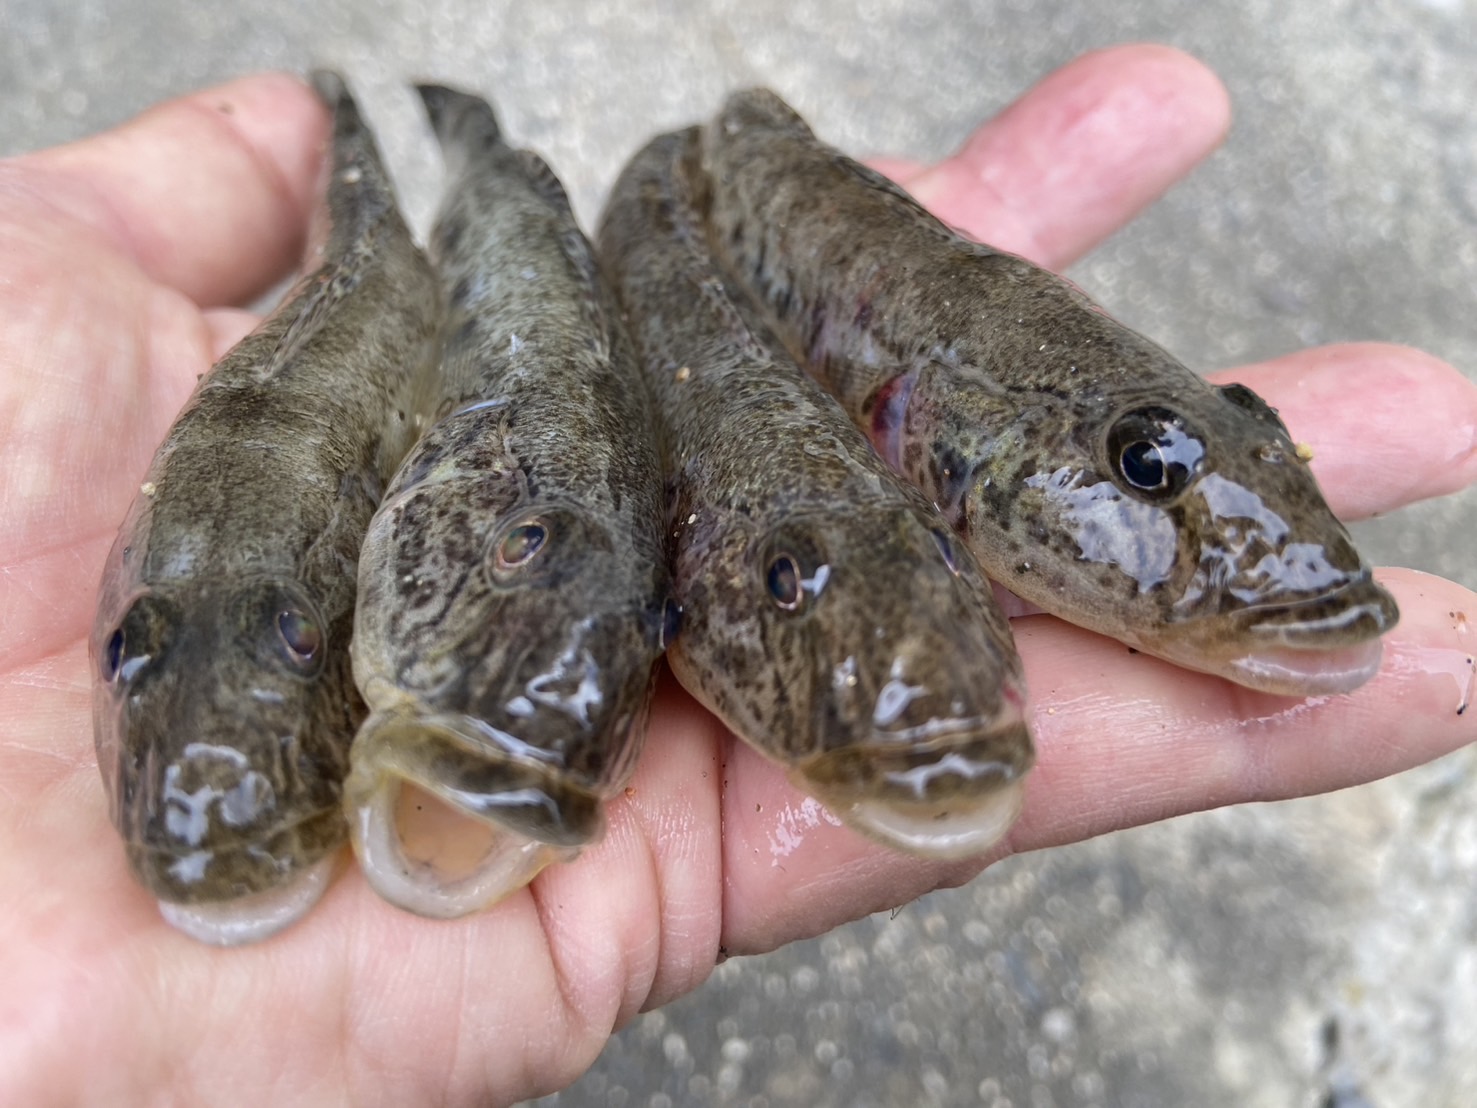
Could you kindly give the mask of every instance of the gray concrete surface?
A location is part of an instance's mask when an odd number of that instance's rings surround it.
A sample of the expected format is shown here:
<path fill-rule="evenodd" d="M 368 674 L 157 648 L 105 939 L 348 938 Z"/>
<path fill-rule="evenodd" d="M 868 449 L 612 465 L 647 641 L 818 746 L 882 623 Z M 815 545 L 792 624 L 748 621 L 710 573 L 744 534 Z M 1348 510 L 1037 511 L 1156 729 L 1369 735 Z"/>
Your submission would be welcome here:
<path fill-rule="evenodd" d="M 854 150 L 939 157 L 1031 81 L 1089 47 L 1136 39 L 1169 42 L 1205 58 L 1229 84 L 1237 119 L 1226 147 L 1151 212 L 1080 265 L 1072 275 L 1113 311 L 1201 368 L 1227 366 L 1330 340 L 1379 339 L 1411 343 L 1477 371 L 1477 3 L 1472 0 L 1223 0 L 1085 4 L 1062 0 L 652 3 L 552 0 L 525 4 L 246 0 L 228 7 L 141 0 L 58 3 L 0 0 L 0 152 L 81 136 L 175 93 L 260 67 L 330 62 L 347 71 L 382 137 L 413 219 L 424 227 L 435 199 L 438 165 L 403 79 L 429 75 L 491 91 L 511 133 L 550 158 L 588 222 L 623 159 L 649 132 L 707 114 L 730 86 L 766 81 L 784 92 L 828 138 Z M 970 885 L 765 957 L 725 963 L 703 990 L 630 1026 L 557 1105 L 1304 1105 L 1322 1108 L 1460 1108 L 1477 1102 L 1477 752 L 1470 750 L 1393 780 L 1315 800 L 1210 813 L 1001 864 Z M 1362 525 L 1359 537 L 1371 555 L 1477 584 L 1472 542 L 1477 492 Z"/>

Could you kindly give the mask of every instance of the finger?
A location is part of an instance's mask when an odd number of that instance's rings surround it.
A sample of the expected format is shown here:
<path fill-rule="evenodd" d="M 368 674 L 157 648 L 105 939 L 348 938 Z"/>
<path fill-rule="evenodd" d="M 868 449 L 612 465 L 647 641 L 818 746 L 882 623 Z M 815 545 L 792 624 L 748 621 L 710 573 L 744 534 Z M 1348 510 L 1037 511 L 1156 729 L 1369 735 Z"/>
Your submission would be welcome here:
<path fill-rule="evenodd" d="M 1363 519 L 1423 499 L 1458 491 L 1477 481 L 1477 387 L 1447 363 L 1412 348 L 1373 343 L 1326 346 L 1208 376 L 1218 383 L 1240 382 L 1252 388 L 1279 412 L 1295 440 L 1312 448 L 1312 467 L 1335 513 L 1344 519 Z M 1380 411 L 1378 434 L 1371 434 L 1370 412 Z"/>
<path fill-rule="evenodd" d="M 235 308 L 220 308 L 206 312 L 204 317 L 209 336 L 212 364 L 222 359 L 226 353 L 256 328 L 261 322 L 261 317 L 255 313 Z"/>
<path fill-rule="evenodd" d="M 1230 123 L 1227 92 L 1213 73 L 1196 59 L 1166 46 L 1132 45 L 1091 52 L 1048 76 L 970 137 L 959 152 L 903 184 L 943 220 L 978 239 L 1051 268 L 1061 268 L 1087 252 L 1168 189 L 1220 143 Z"/>
<path fill-rule="evenodd" d="M 1477 711 L 1469 710 L 1477 638 L 1470 625 L 1477 612 L 1477 595 L 1449 581 L 1405 569 L 1380 569 L 1378 577 L 1398 599 L 1401 621 L 1384 640 L 1385 654 L 1379 675 L 1352 694 L 1298 699 L 1257 693 L 1208 676 L 1189 673 L 1046 617 L 1017 623 L 1017 640 L 1040 703 L 1034 719 L 1041 757 L 1028 786 L 1026 810 L 1008 838 L 1013 851 L 1038 849 L 1192 811 L 1238 802 L 1276 800 L 1325 792 L 1371 781 L 1419 765 L 1477 740 Z M 1115 720 L 1111 736 L 1103 733 L 1104 718 Z"/>
<path fill-rule="evenodd" d="M 725 856 L 724 945 L 736 953 L 760 952 L 911 899 L 935 887 L 966 882 L 992 858 L 1072 842 L 1128 827 L 1232 803 L 1290 798 L 1357 785 L 1410 768 L 1477 740 L 1477 710 L 1466 707 L 1474 693 L 1477 596 L 1452 582 L 1406 570 L 1381 570 L 1379 576 L 1401 604 L 1401 622 L 1385 639 L 1385 658 L 1377 678 L 1350 695 L 1309 698 L 1272 697 L 1173 666 L 1046 615 L 1012 623 L 1032 693 L 1038 758 L 1026 781 L 1026 807 L 1002 846 L 986 858 L 950 863 L 924 862 L 873 845 L 786 783 L 781 772 L 742 747 L 733 752 L 724 802 Z"/>
<path fill-rule="evenodd" d="M 314 194 L 327 125 L 326 113 L 312 92 L 299 80 L 281 73 L 250 77 L 163 104 L 116 129 L 73 144 L 25 156 L 15 164 L 40 176 L 41 190 L 51 206 L 84 223 L 134 259 L 148 275 L 207 306 L 246 303 L 298 265 Z"/>

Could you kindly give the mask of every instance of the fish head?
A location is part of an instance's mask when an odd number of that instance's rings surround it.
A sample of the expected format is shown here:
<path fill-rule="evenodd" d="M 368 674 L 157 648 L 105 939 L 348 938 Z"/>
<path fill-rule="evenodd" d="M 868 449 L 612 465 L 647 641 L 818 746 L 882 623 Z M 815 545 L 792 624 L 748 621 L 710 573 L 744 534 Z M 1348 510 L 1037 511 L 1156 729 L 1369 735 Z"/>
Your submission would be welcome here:
<path fill-rule="evenodd" d="M 660 558 L 642 559 L 588 508 L 572 501 L 526 501 L 514 483 L 500 494 L 485 480 L 478 495 L 501 498 L 477 512 L 454 483 L 425 484 L 389 502 L 373 523 L 361 559 L 361 599 L 354 648 L 356 675 L 373 710 L 354 742 L 346 794 L 351 830 L 365 875 L 386 899 L 424 915 L 451 917 L 483 906 L 524 885 L 543 865 L 601 837 L 604 799 L 628 777 L 639 751 L 654 666 L 675 619 Z M 406 812 L 405 795 L 430 796 L 435 812 Z M 448 830 L 433 839 L 426 829 L 433 818 Z"/>
<path fill-rule="evenodd" d="M 515 484 L 498 493 L 483 481 L 484 512 L 452 483 L 422 485 L 388 504 L 371 526 L 361 561 L 361 599 L 353 649 L 357 678 L 375 712 L 354 746 L 356 766 L 378 748 L 413 745 L 413 731 L 436 731 L 465 749 L 468 760 L 457 781 L 419 780 L 432 792 L 458 791 L 462 807 L 490 809 L 500 776 L 536 771 L 544 780 L 540 797 L 523 811 L 505 804 L 498 815 L 529 833 L 560 840 L 582 838 L 598 818 L 597 792 L 630 769 L 631 745 L 627 740 L 644 709 L 653 663 L 664 645 L 676 607 L 666 605 L 665 571 L 655 558 L 643 562 L 618 541 L 610 526 L 573 501 L 524 502 Z"/>
<path fill-rule="evenodd" d="M 666 608 L 665 572 L 656 559 L 642 560 L 614 535 L 611 526 L 574 501 L 544 500 L 527 504 L 511 489 L 489 513 L 472 510 L 453 484 L 424 485 L 390 505 L 375 518 L 362 552 L 360 614 L 353 648 L 357 678 L 374 710 L 402 706 L 429 718 L 465 715 L 516 737 L 516 742 L 587 790 L 597 787 L 625 767 L 609 765 L 614 735 L 628 729 L 645 693 L 671 614 Z"/>
<path fill-rule="evenodd" d="M 1346 692 L 1375 674 L 1381 658 L 1380 636 L 1399 618 L 1394 599 L 1374 579 L 1347 532 L 1329 508 L 1300 448 L 1273 409 L 1243 385 L 1178 390 L 1172 395 L 1131 400 L 1064 425 L 1088 428 L 1074 440 L 1069 432 L 1039 452 L 1055 461 L 1025 476 L 1018 513 L 1037 538 L 1008 585 L 1028 596 L 1033 588 L 1094 614 L 1099 629 L 1159 657 L 1269 692 L 1300 695 Z"/>
<path fill-rule="evenodd" d="M 1021 779 L 1033 759 L 1023 680 L 1006 623 L 974 558 L 923 501 L 904 507 L 892 498 L 880 503 L 859 502 L 845 510 L 794 514 L 750 539 L 724 574 L 726 585 L 699 584 L 672 653 L 673 667 L 684 666 L 721 716 L 756 747 L 789 768 L 793 780 L 857 828 L 893 845 L 936 856 L 959 856 L 981 852 L 1005 831 L 1019 807 Z M 713 643 L 700 657 L 683 648 L 689 639 Z"/>
<path fill-rule="evenodd" d="M 346 836 L 338 801 L 349 739 L 363 710 L 349 680 L 347 653 L 348 618 L 330 626 L 304 585 L 283 577 L 254 576 L 225 585 L 196 583 L 145 588 L 104 609 L 92 639 L 95 738 L 112 820 L 124 837 L 128 859 L 138 878 L 160 898 L 162 909 L 194 918 L 170 920 L 209 942 L 233 942 L 262 937 L 306 911 L 326 885 L 335 849 Z"/>

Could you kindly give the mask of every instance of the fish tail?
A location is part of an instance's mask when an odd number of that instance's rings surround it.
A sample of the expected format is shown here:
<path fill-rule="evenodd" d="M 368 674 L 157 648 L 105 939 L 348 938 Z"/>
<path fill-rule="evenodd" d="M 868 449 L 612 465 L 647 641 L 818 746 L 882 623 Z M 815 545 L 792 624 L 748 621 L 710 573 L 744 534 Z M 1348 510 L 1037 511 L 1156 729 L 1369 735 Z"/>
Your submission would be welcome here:
<path fill-rule="evenodd" d="M 348 97 L 346 85 L 341 75 L 336 71 L 324 68 L 315 68 L 308 76 L 309 82 L 320 99 L 328 108 L 336 111 L 341 101 Z"/>
<path fill-rule="evenodd" d="M 372 148 L 372 139 L 368 139 L 368 129 L 351 92 L 342 76 L 337 71 L 321 68 L 309 73 L 309 80 L 319 98 L 333 115 L 333 147 L 336 159 L 342 162 L 346 158 L 360 158 L 367 139 Z M 372 159 L 378 161 L 377 150 Z"/>
<path fill-rule="evenodd" d="M 766 87 L 755 87 L 731 93 L 719 114 L 718 125 L 729 132 L 756 125 L 810 135 L 811 130 L 802 117 L 776 93 Z"/>
<path fill-rule="evenodd" d="M 367 134 L 367 127 L 356 102 L 345 81 L 338 72 L 327 69 L 314 69 L 309 76 L 309 80 L 320 99 L 333 114 L 334 124 L 334 143 L 336 148 L 356 148 L 362 145 Z"/>
<path fill-rule="evenodd" d="M 310 230 L 309 259 L 323 254 L 339 260 L 353 255 L 357 244 L 386 218 L 399 219 L 393 189 L 372 133 L 342 75 L 330 69 L 314 69 L 309 75 L 310 84 L 333 116 L 331 149 L 324 165 L 325 178 L 320 186 L 324 200 Z"/>
<path fill-rule="evenodd" d="M 489 148 L 503 144 L 502 133 L 493 108 L 487 101 L 475 95 L 433 83 L 425 83 L 414 86 L 423 102 L 432 127 L 443 150 L 459 147 L 471 149 L 478 146 Z"/>

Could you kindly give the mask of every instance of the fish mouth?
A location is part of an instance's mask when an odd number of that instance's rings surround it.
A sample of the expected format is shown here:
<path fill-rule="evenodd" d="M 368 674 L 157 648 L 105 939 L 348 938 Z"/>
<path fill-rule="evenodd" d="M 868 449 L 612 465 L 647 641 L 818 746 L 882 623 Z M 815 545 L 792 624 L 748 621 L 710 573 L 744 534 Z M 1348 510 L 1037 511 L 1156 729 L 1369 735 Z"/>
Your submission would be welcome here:
<path fill-rule="evenodd" d="M 1317 598 L 1269 609 L 1253 608 L 1245 612 L 1247 632 L 1262 640 L 1290 650 L 1318 650 L 1361 643 L 1378 637 L 1395 626 L 1399 617 L 1398 607 L 1390 593 L 1372 579 L 1366 578 Z"/>
<path fill-rule="evenodd" d="M 582 847 L 599 840 L 605 828 L 600 796 L 569 781 L 558 759 L 475 717 L 454 713 L 423 713 L 401 708 L 373 713 L 362 726 L 351 750 L 351 770 L 343 791 L 351 841 L 366 877 L 379 896 L 409 911 L 433 918 L 454 918 L 488 907 L 528 884 L 547 864 L 573 859 Z"/>
<path fill-rule="evenodd" d="M 332 879 L 346 834 L 340 807 L 336 805 L 271 832 L 226 844 L 203 842 L 194 848 L 127 841 L 124 850 L 133 876 L 155 896 L 166 921 L 200 941 L 217 945 L 237 945 L 265 939 L 303 916 L 325 892 Z"/>
<path fill-rule="evenodd" d="M 1312 696 L 1348 693 L 1370 680 L 1379 670 L 1383 652 L 1382 635 L 1397 624 L 1400 611 L 1392 595 L 1371 578 L 1367 577 L 1321 596 L 1284 605 L 1254 607 L 1239 613 L 1222 648 L 1211 658 L 1164 653 L 1169 660 L 1223 676 L 1239 684 L 1276 695 Z"/>
<path fill-rule="evenodd" d="M 1287 695 L 1330 695 L 1350 692 L 1372 679 L 1380 668 L 1383 652 L 1382 635 L 1398 623 L 1399 609 L 1390 593 L 1369 577 L 1317 599 L 1268 611 L 1251 610 L 1246 630 L 1255 643 L 1252 650 L 1228 661 L 1235 680 L 1263 691 Z"/>
<path fill-rule="evenodd" d="M 791 781 L 823 802 L 843 822 L 886 845 L 930 859 L 957 859 L 981 854 L 1000 840 L 1018 816 L 1024 797 L 1024 777 L 1034 761 L 1034 745 L 1020 705 L 1010 702 L 999 718 L 983 725 L 976 721 L 937 721 L 926 729 L 928 736 L 899 739 L 899 734 L 876 731 L 868 742 L 842 747 L 806 760 L 791 771 Z"/>
<path fill-rule="evenodd" d="M 297 872 L 290 880 L 278 886 L 226 901 L 182 903 L 158 899 L 160 915 L 175 928 L 201 942 L 218 946 L 234 946 L 257 942 L 276 934 L 307 914 L 323 896 L 340 867 L 342 853 L 335 851 Z"/>

